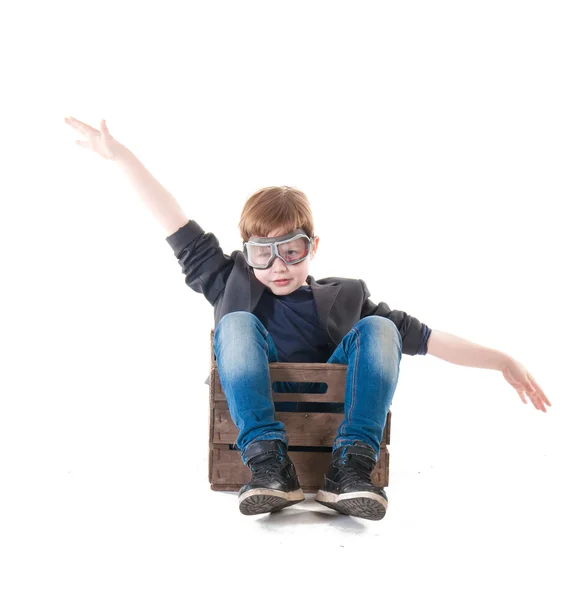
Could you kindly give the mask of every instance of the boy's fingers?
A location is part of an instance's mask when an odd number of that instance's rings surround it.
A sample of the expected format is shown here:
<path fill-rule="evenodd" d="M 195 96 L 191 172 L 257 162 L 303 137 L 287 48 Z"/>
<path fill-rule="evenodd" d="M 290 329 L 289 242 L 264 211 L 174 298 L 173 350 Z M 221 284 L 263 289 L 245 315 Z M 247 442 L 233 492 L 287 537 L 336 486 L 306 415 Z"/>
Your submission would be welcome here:
<path fill-rule="evenodd" d="M 67 120 L 71 123 L 76 126 L 87 126 L 87 124 L 73 117 L 67 117 Z"/>
<path fill-rule="evenodd" d="M 542 398 L 543 402 L 549 406 L 551 406 L 551 404 L 546 395 L 542 392 L 541 391 L 540 397 Z"/>
<path fill-rule="evenodd" d="M 90 134 L 98 134 L 98 130 L 92 127 L 87 124 L 72 117 L 67 118 L 67 122 L 76 129 L 77 129 L 87 136 Z"/>
<path fill-rule="evenodd" d="M 530 378 L 531 384 L 534 391 L 538 398 L 542 404 L 547 404 L 548 406 L 552 406 L 550 402 L 543 391 L 537 383 L 533 378 Z"/>

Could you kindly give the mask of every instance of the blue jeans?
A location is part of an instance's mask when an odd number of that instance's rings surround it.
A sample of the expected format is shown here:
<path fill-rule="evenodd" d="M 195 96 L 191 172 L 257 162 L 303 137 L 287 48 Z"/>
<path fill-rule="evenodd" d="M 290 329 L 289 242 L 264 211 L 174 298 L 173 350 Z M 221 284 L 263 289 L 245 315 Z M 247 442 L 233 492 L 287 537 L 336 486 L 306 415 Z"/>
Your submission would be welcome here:
<path fill-rule="evenodd" d="M 238 311 L 224 316 L 216 326 L 214 336 L 214 349 L 220 380 L 232 419 L 239 431 L 236 444 L 246 465 L 246 449 L 252 441 L 281 439 L 287 446 L 288 440 L 283 423 L 276 420 L 268 362 L 278 362 L 277 351 L 271 336 L 257 317 L 250 312 Z M 378 454 L 387 416 L 397 384 L 402 353 L 401 335 L 393 322 L 383 317 L 369 316 L 360 320 L 344 337 L 327 362 L 347 365 L 344 411 L 345 418 L 338 430 L 332 450 L 359 441 L 369 443 Z M 274 392 L 318 392 L 320 383 L 274 382 Z"/>

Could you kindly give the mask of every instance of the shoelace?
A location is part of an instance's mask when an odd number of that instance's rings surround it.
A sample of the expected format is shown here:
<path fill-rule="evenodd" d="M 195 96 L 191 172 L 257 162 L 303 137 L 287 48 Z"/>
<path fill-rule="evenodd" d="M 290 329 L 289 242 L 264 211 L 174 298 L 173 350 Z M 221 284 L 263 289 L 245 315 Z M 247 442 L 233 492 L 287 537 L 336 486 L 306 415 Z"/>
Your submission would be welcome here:
<path fill-rule="evenodd" d="M 342 468 L 340 477 L 341 483 L 345 482 L 360 481 L 361 479 L 365 482 L 371 484 L 370 472 L 368 472 L 364 465 L 358 462 L 358 467 L 353 465 L 354 460 L 349 457 L 340 463 Z"/>
<path fill-rule="evenodd" d="M 281 468 L 281 464 L 283 460 L 281 456 L 276 454 L 270 453 L 264 458 L 255 462 L 252 466 L 252 470 L 254 475 L 260 475 L 262 476 L 267 475 L 271 476 L 277 473 Z M 271 463 L 266 466 L 267 461 Z"/>

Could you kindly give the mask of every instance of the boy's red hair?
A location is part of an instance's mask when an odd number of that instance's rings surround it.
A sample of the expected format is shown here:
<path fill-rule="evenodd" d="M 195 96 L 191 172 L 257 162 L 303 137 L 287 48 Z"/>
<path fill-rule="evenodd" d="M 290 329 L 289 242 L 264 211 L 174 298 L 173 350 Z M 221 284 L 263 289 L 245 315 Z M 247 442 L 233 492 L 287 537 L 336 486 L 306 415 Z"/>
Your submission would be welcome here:
<path fill-rule="evenodd" d="M 248 198 L 243 208 L 239 224 L 240 232 L 243 242 L 247 242 L 251 236 L 267 237 L 271 231 L 281 229 L 287 232 L 300 228 L 304 230 L 309 237 L 314 237 L 314 222 L 309 202 L 305 194 L 296 188 L 285 186 L 274 186 L 260 189 Z"/>

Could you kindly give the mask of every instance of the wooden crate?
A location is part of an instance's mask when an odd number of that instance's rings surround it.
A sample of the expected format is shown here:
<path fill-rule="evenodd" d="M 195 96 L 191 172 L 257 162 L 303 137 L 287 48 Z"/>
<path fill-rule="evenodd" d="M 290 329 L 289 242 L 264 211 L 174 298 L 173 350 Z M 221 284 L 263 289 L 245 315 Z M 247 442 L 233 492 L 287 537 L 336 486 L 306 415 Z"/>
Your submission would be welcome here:
<path fill-rule="evenodd" d="M 276 418 L 284 424 L 289 441 L 288 453 L 295 466 L 302 489 L 306 492 L 316 492 L 321 485 L 331 458 L 332 445 L 338 429 L 344 418 L 344 413 L 325 412 L 324 407 L 318 412 L 276 412 Z M 226 491 L 237 491 L 251 479 L 251 471 L 242 463 L 240 452 L 232 447 L 236 442 L 238 431 L 231 418 L 218 373 L 213 344 L 214 332 L 211 330 L 211 368 L 209 388 L 210 406 L 210 428 L 209 481 L 213 490 Z M 340 403 L 344 403 L 344 397 L 347 365 L 320 363 L 269 363 L 271 382 L 325 382 L 328 387 L 325 394 L 285 393 L 272 392 L 273 402 Z M 383 435 L 378 463 L 372 474 L 372 480 L 375 485 L 382 487 L 388 486 L 389 474 L 389 453 L 391 413 L 389 411 Z"/>

